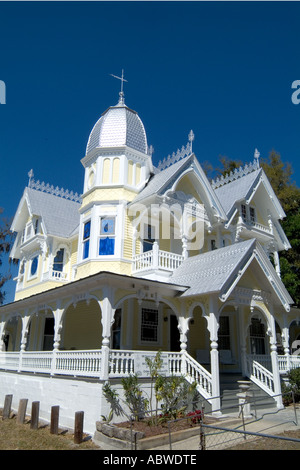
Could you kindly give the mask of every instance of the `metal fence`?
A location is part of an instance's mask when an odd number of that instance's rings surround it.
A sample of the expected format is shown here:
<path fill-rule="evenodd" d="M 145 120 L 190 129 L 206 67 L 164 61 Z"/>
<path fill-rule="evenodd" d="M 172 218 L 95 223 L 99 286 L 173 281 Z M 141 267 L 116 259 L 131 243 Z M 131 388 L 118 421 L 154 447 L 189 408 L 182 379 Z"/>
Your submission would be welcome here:
<path fill-rule="evenodd" d="M 254 450 L 295 449 L 300 450 L 300 439 L 296 438 L 248 431 L 246 429 L 246 419 L 245 412 L 247 408 L 247 414 L 251 410 L 252 419 L 247 421 L 247 425 L 260 421 L 267 415 L 271 415 L 280 414 L 281 410 L 271 411 L 262 413 L 260 417 L 257 416 L 257 407 L 263 398 L 256 398 L 253 396 L 236 408 L 235 416 L 240 419 L 240 423 L 235 423 L 235 428 L 224 427 L 213 424 L 205 424 L 205 406 L 202 402 L 202 410 L 199 421 L 199 435 L 193 439 L 193 449 L 198 448 L 198 450 L 218 450 L 241 449 Z M 174 443 L 172 437 L 173 436 L 172 429 L 175 423 L 183 420 L 190 419 L 190 416 L 168 421 L 169 435 L 169 449 L 173 450 Z M 290 402 L 292 405 L 294 419 L 290 421 L 297 427 L 298 423 L 297 409 L 293 392 L 288 392 L 285 396 L 290 395 Z M 226 408 L 222 407 L 222 412 L 226 414 Z M 230 409 L 232 412 L 232 405 Z"/>
<path fill-rule="evenodd" d="M 199 433 L 199 450 L 229 450 L 233 449 L 240 450 L 284 450 L 282 449 L 289 450 L 300 450 L 300 439 L 297 439 L 289 437 L 272 435 L 254 432 L 250 432 L 245 430 L 231 429 L 223 427 L 211 425 L 206 425 L 201 423 Z"/>

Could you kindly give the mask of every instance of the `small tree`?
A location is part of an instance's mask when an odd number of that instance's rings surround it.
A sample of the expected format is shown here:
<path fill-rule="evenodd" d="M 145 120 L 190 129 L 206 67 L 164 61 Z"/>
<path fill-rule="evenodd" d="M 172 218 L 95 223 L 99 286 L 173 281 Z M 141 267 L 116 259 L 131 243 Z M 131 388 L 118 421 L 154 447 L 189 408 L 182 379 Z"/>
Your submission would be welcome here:
<path fill-rule="evenodd" d="M 149 371 L 151 379 L 150 403 L 150 408 L 152 408 L 153 393 L 154 385 L 155 382 L 159 376 L 159 372 L 163 364 L 163 360 L 161 356 L 161 351 L 158 351 L 153 360 L 151 358 L 147 357 L 146 358 L 146 363 L 149 368 Z M 157 423 L 158 400 L 157 392 L 155 395 L 156 400 L 155 409 L 155 422 Z"/>
<path fill-rule="evenodd" d="M 191 401 L 196 389 L 196 383 L 189 384 L 183 376 L 174 376 L 168 377 L 158 376 L 155 385 L 157 395 L 158 399 L 162 401 L 162 407 L 163 415 L 176 419 L 181 413 L 185 411 L 188 405 Z"/>
<path fill-rule="evenodd" d="M 122 383 L 125 395 L 125 401 L 132 414 L 134 415 L 136 422 L 145 414 L 147 407 L 148 409 L 149 402 L 143 395 L 142 391 L 138 382 L 138 378 L 136 374 L 126 377 L 122 378 Z"/>

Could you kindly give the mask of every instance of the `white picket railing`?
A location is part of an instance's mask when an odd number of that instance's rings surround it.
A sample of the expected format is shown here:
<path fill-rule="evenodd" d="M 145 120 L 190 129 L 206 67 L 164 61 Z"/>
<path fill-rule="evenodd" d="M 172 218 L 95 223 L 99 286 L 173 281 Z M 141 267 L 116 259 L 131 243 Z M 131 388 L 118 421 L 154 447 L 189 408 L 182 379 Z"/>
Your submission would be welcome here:
<path fill-rule="evenodd" d="M 183 355 L 185 361 L 186 373 L 187 378 L 191 383 L 195 381 L 197 384 L 197 388 L 199 392 L 203 396 L 208 399 L 212 397 L 212 375 L 200 364 L 187 353 L 185 352 Z"/>
<path fill-rule="evenodd" d="M 51 280 L 62 282 L 68 281 L 68 273 L 60 271 L 52 270 L 49 271 L 44 273 L 43 274 L 43 281 Z"/>
<path fill-rule="evenodd" d="M 290 370 L 300 367 L 300 356 L 296 355 L 278 355 L 279 372 L 282 373 L 288 372 Z"/>
<path fill-rule="evenodd" d="M 272 372 L 265 367 L 256 360 L 254 358 L 257 356 L 247 355 L 247 365 L 249 378 L 267 393 L 271 396 L 274 396 L 275 392 L 274 378 Z"/>
<path fill-rule="evenodd" d="M 136 272 L 154 269 L 172 272 L 179 267 L 182 263 L 184 259 L 183 255 L 175 253 L 164 251 L 158 249 L 158 244 L 154 242 L 152 250 L 142 253 L 133 257 L 133 272 Z"/>

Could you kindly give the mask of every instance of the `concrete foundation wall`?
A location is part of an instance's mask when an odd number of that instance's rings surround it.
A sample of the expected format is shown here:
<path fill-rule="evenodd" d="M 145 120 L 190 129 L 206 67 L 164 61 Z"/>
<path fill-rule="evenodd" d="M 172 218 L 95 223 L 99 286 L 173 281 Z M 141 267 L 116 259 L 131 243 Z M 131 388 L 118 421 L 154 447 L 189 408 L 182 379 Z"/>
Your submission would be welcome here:
<path fill-rule="evenodd" d="M 33 401 L 40 401 L 40 419 L 50 421 L 51 411 L 51 407 L 55 405 L 60 405 L 59 424 L 60 426 L 74 429 L 75 411 L 84 411 L 84 432 L 90 434 L 94 434 L 96 425 L 96 421 L 101 420 L 101 414 L 105 415 L 108 411 L 102 398 L 102 385 L 99 381 L 77 380 L 70 378 L 49 377 L 34 375 L 29 375 L 5 372 L 0 372 L 0 407 L 4 406 L 5 395 L 13 395 L 12 410 L 17 412 L 20 398 L 28 398 L 27 414 L 31 415 L 31 405 Z"/>

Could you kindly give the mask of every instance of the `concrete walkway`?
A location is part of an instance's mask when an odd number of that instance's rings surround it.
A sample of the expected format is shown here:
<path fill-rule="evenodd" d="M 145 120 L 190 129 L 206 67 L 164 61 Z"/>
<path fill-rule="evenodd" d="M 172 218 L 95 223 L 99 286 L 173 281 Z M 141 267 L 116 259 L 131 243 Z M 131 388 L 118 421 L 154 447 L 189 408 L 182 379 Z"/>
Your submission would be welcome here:
<path fill-rule="evenodd" d="M 257 414 L 257 418 L 251 418 L 245 419 L 245 431 L 270 435 L 278 435 L 284 431 L 295 430 L 300 430 L 300 408 L 296 409 L 297 417 L 295 415 L 294 407 L 288 407 L 274 413 L 270 414 L 270 409 L 266 410 L 262 410 Z M 242 432 L 244 429 L 242 419 L 236 414 L 232 414 L 221 418 L 215 422 L 212 426 L 220 427 L 228 429 L 235 429 Z M 200 437 L 199 435 L 179 442 L 172 443 L 172 451 L 181 450 L 199 450 Z M 165 445 L 152 450 L 170 450 L 170 445 Z M 204 428 L 205 433 L 214 432 L 213 429 Z M 243 438 L 242 433 L 241 436 L 241 441 Z M 298 424 L 294 423 L 298 420 Z"/>

